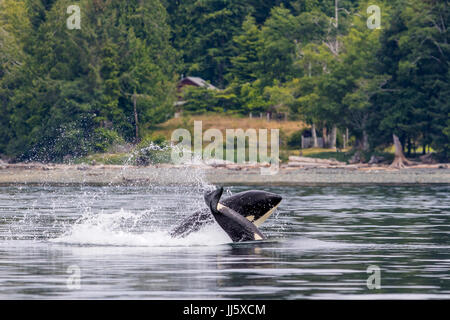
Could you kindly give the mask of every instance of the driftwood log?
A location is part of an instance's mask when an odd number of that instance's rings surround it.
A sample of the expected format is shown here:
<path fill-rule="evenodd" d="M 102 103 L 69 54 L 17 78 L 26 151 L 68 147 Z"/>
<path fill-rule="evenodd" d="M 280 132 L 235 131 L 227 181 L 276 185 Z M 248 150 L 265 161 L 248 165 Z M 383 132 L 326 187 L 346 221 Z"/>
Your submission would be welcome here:
<path fill-rule="evenodd" d="M 290 156 L 289 159 L 288 167 L 310 167 L 323 168 L 341 166 L 345 166 L 346 164 L 333 159 L 322 159 L 297 156 Z"/>

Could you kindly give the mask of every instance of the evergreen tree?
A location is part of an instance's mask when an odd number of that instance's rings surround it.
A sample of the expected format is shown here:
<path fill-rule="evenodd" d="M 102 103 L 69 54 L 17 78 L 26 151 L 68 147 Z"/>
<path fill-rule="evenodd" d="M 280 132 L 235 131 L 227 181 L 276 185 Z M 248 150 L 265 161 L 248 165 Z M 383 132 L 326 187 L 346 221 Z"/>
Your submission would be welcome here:
<path fill-rule="evenodd" d="M 233 38 L 233 47 L 234 55 L 231 59 L 231 65 L 229 75 L 236 83 L 243 83 L 252 82 L 256 80 L 260 72 L 261 64 L 258 55 L 262 48 L 263 42 L 261 32 L 255 22 L 255 19 L 249 15 L 242 25 L 242 34 L 238 35 Z"/>
<path fill-rule="evenodd" d="M 251 8 L 245 0 L 207 0 L 203 1 L 189 0 L 181 3 L 175 15 L 178 19 L 172 22 L 172 25 L 177 24 L 174 36 L 174 43 L 176 48 L 182 52 L 185 65 L 184 74 L 197 75 L 209 81 L 215 85 L 222 88 L 227 84 L 225 77 L 231 64 L 230 60 L 233 51 L 232 46 L 233 36 L 237 35 L 240 31 L 241 26 L 247 15 L 251 12 Z"/>
<path fill-rule="evenodd" d="M 421 1 L 411 0 L 399 3 L 391 25 L 382 38 L 382 50 L 380 54 L 380 60 L 383 64 L 383 71 L 392 77 L 385 87 L 385 92 L 376 96 L 376 104 L 379 108 L 376 123 L 380 140 L 385 140 L 389 132 L 393 132 L 399 137 L 402 144 L 410 150 L 415 140 L 424 147 L 431 144 L 446 157 L 448 157 L 448 136 L 444 133 L 447 126 L 449 110 L 448 98 L 449 68 L 449 36 L 446 25 L 449 20 L 449 9 L 447 1 Z"/>
<path fill-rule="evenodd" d="M 135 118 L 132 94 L 139 96 L 137 104 L 142 121 L 152 123 L 165 120 L 173 104 L 175 55 L 170 43 L 170 30 L 166 22 L 165 9 L 158 0 L 138 1 L 92 1 L 84 0 L 79 3 L 82 15 L 81 29 L 69 30 L 66 25 L 67 7 L 71 4 L 69 0 L 48 1 L 28 0 L 28 9 L 19 16 L 24 23 L 28 21 L 33 27 L 24 41 L 25 63 L 8 79 L 22 79 L 21 85 L 10 89 L 7 104 L 10 132 L 6 149 L 7 153 L 18 157 L 42 160 L 60 160 L 66 155 L 79 156 L 106 145 L 101 141 L 110 140 L 120 134 L 130 140 L 134 139 Z"/>

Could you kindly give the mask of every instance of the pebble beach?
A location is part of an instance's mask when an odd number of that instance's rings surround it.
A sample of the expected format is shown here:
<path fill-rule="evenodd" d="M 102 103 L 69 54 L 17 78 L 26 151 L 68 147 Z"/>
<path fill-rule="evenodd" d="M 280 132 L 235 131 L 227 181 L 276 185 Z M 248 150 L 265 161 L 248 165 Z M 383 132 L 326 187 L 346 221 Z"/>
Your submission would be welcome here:
<path fill-rule="evenodd" d="M 181 166 L 163 165 L 143 167 L 104 165 L 80 165 L 34 164 L 9 164 L 0 166 L 0 184 L 40 184 L 44 185 L 67 184 L 112 185 L 140 185 L 144 184 L 161 185 L 190 185 L 195 179 L 215 185 L 286 185 L 343 184 L 450 184 L 450 168 L 449 164 L 421 165 L 399 169 L 391 168 L 387 166 L 352 165 L 325 168 L 321 167 L 289 167 L 283 164 L 275 175 L 262 175 L 260 168 L 242 166 L 226 167 L 196 166 Z"/>

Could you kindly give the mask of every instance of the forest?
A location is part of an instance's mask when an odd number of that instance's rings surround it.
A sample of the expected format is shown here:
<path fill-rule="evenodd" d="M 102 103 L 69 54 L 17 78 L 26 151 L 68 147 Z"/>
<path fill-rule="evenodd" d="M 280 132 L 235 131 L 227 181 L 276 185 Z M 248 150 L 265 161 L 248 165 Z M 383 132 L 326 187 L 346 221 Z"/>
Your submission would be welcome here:
<path fill-rule="evenodd" d="M 270 112 L 284 114 L 290 119 L 305 122 L 316 145 L 317 136 L 330 137 L 328 144 L 331 148 L 341 146 L 340 137 L 346 134 L 354 138 L 353 148 L 366 151 L 381 150 L 391 145 L 397 137 L 407 154 L 433 151 L 442 162 L 450 157 L 450 102 L 449 35 L 450 13 L 448 0 L 108 0 L 0 0 L 0 153 L 17 161 L 62 161 L 66 157 L 80 157 L 93 152 L 105 152 L 112 144 L 124 142 L 136 143 L 150 133 L 154 126 L 173 117 L 177 109 L 177 84 L 182 76 L 202 77 L 220 90 L 193 87 L 184 91 L 182 110 L 190 114 L 217 113 L 243 117 Z M 80 9 L 79 27 L 69 28 L 72 14 L 68 9 L 73 4 Z"/>

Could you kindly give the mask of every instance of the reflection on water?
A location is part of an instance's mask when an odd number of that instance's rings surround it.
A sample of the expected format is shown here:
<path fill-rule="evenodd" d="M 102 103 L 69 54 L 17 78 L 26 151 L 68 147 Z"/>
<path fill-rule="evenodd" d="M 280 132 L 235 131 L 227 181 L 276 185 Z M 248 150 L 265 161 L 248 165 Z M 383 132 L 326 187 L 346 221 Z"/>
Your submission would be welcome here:
<path fill-rule="evenodd" d="M 226 234 L 215 224 L 185 239 L 171 239 L 166 233 L 173 225 L 203 205 L 202 188 L 152 187 L 54 187 L 11 186 L 0 188 L 0 298 L 15 299 L 29 298 L 176 299 L 293 299 L 316 298 L 348 299 L 399 298 L 450 298 L 450 186 L 349 186 L 264 188 L 284 196 L 277 212 L 261 228 L 270 240 L 259 243 L 231 244 Z M 366 269 L 371 265 L 379 266 L 381 271 L 381 289 L 369 290 L 366 282 L 369 276 Z M 68 285 L 70 266 L 76 266 L 80 269 L 81 289 L 73 290 Z M 232 193 L 250 189 L 250 187 L 230 187 Z"/>

